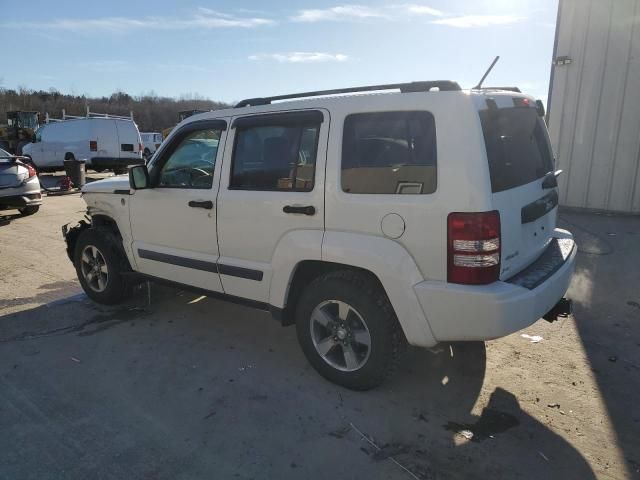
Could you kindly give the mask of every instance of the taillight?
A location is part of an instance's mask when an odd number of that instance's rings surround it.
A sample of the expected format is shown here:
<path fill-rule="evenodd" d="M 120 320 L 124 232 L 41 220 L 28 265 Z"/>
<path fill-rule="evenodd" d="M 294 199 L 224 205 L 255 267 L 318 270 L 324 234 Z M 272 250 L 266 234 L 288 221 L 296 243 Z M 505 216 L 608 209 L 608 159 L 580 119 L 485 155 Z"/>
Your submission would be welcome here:
<path fill-rule="evenodd" d="M 97 141 L 90 141 L 89 143 L 90 151 L 97 151 Z"/>
<path fill-rule="evenodd" d="M 467 213 L 451 213 L 448 218 L 448 282 L 463 284 L 487 284 L 498 280 L 500 269 L 500 218 L 498 210 L 489 212 Z"/>
<path fill-rule="evenodd" d="M 37 173 L 34 167 L 29 164 L 28 164 L 23 165 L 27 168 L 28 172 L 28 178 L 31 178 L 37 175 Z"/>

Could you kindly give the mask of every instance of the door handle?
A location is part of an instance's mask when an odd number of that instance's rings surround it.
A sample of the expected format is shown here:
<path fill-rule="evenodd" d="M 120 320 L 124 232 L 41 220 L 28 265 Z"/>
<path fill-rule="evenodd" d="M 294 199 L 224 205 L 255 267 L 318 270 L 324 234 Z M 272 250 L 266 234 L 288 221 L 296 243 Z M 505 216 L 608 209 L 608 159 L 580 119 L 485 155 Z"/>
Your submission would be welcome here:
<path fill-rule="evenodd" d="M 193 200 L 188 202 L 189 207 L 197 208 L 212 209 L 213 209 L 213 202 L 209 200 L 205 201 L 193 201 Z"/>
<path fill-rule="evenodd" d="M 291 205 L 287 205 L 283 207 L 283 213 L 294 214 L 302 214 L 311 216 L 315 214 L 316 210 L 314 206 L 303 206 Z"/>

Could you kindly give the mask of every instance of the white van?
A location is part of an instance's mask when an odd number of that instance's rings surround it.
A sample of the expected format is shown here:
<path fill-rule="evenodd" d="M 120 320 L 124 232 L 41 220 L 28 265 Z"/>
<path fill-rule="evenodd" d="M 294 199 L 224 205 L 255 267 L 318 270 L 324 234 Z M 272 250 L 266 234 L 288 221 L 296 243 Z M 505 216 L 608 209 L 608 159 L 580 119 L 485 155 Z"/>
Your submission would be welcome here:
<path fill-rule="evenodd" d="M 160 146 L 163 140 L 162 134 L 155 132 L 140 132 L 143 148 L 143 157 L 148 160 L 155 152 Z"/>
<path fill-rule="evenodd" d="M 143 163 L 142 156 L 142 141 L 136 124 L 132 120 L 116 118 L 79 118 L 44 124 L 35 133 L 33 142 L 23 146 L 23 155 L 30 157 L 32 162 L 38 170 L 43 171 L 61 170 L 65 159 L 72 158 L 86 160 L 87 167 L 99 171 L 110 169 L 117 173 L 124 171 L 128 165 Z"/>

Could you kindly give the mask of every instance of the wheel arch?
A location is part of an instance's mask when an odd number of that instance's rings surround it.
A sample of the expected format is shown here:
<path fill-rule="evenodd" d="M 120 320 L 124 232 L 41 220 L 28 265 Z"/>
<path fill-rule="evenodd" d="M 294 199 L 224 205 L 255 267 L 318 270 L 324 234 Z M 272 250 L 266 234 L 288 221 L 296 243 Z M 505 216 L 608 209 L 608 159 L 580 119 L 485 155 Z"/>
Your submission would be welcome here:
<path fill-rule="evenodd" d="M 303 258 L 295 262 L 288 268 L 281 269 L 274 263 L 274 274 L 270 291 L 270 304 L 279 315 L 284 326 L 293 323 L 296 303 L 304 287 L 316 277 L 335 270 L 352 269 L 371 277 L 382 289 L 388 297 L 404 333 L 409 343 L 416 346 L 431 347 L 437 343 L 423 310 L 412 287 L 424 279 L 411 255 L 399 243 L 382 237 L 344 232 L 324 232 L 320 258 Z"/>

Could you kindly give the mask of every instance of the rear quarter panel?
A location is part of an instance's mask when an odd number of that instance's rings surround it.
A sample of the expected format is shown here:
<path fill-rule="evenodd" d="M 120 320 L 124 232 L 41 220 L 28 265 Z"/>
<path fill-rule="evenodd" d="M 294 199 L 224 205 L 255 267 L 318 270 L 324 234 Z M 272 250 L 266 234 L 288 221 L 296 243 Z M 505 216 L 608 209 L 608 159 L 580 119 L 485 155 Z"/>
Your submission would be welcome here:
<path fill-rule="evenodd" d="M 391 240 L 402 246 L 415 261 L 424 279 L 446 281 L 447 270 L 446 247 L 448 214 L 457 211 L 482 211 L 490 209 L 490 183 L 488 171 L 482 151 L 483 141 L 477 113 L 469 95 L 463 92 L 429 92 L 398 95 L 370 95 L 365 101 L 337 102 L 331 110 L 332 123 L 327 162 L 326 189 L 326 230 L 358 233 L 385 238 L 380 225 L 386 214 L 395 213 L 404 219 L 405 231 L 399 238 Z M 430 111 L 435 117 L 437 152 L 437 189 L 433 194 L 405 195 L 353 194 L 343 192 L 341 184 L 342 138 L 345 117 L 349 114 L 361 112 L 412 111 L 418 110 Z"/>

